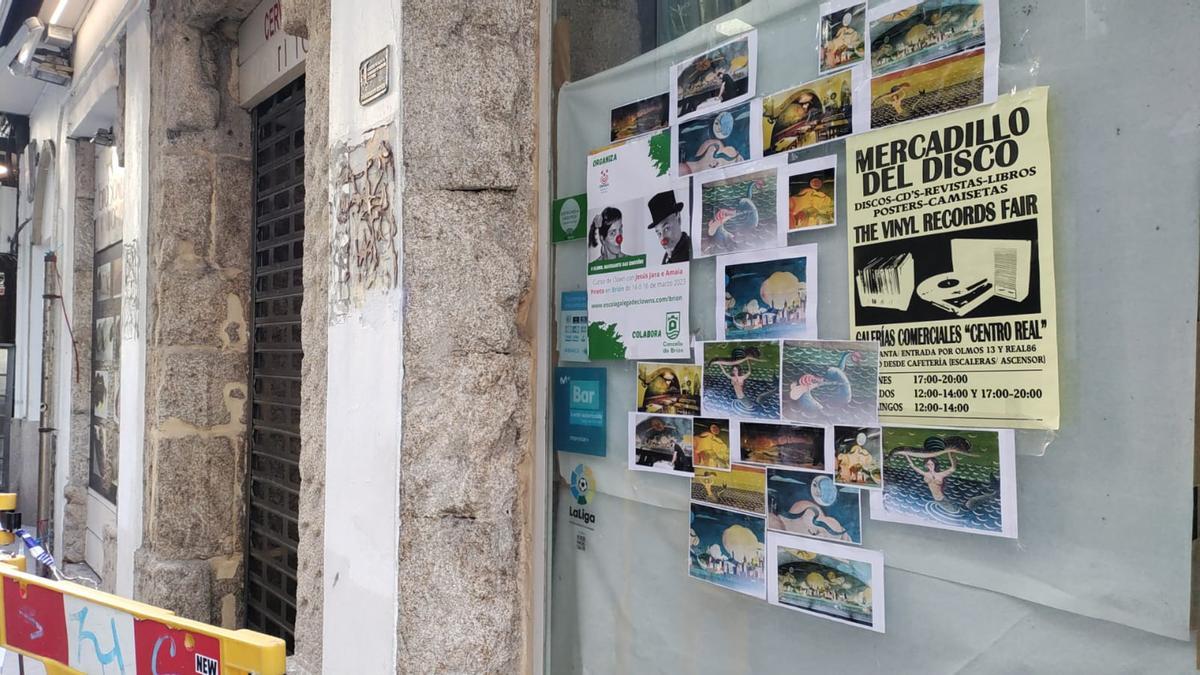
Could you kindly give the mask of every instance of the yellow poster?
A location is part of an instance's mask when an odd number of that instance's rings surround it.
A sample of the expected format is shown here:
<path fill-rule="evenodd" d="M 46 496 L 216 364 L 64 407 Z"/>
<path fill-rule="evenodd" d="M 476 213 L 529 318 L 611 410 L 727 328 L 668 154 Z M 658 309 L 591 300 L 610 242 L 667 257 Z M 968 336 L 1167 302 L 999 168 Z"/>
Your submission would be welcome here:
<path fill-rule="evenodd" d="M 1048 88 L 1040 87 L 997 98 L 996 103 L 847 138 L 850 311 L 853 339 L 880 341 L 880 416 L 883 423 L 1057 429 L 1059 425 L 1058 362 L 1053 260 L 1052 196 L 1046 112 Z"/>

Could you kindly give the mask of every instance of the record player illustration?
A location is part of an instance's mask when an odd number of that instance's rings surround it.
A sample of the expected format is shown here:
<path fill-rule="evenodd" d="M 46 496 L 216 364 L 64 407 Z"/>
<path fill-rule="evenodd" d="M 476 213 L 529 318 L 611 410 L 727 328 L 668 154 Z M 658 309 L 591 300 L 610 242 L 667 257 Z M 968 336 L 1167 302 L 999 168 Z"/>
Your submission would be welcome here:
<path fill-rule="evenodd" d="M 930 277 L 921 282 L 917 288 L 917 296 L 944 310 L 960 316 L 965 315 L 994 295 L 992 283 L 985 277 L 976 276 L 970 277 L 953 272 L 949 272 Z"/>
<path fill-rule="evenodd" d="M 921 281 L 916 290 L 917 296 L 939 308 L 958 316 L 965 316 L 995 295 L 1018 303 L 1028 296 L 1031 264 L 1032 241 L 1026 240 L 974 239 L 956 239 L 951 242 L 951 257 L 954 271 L 933 275 Z"/>

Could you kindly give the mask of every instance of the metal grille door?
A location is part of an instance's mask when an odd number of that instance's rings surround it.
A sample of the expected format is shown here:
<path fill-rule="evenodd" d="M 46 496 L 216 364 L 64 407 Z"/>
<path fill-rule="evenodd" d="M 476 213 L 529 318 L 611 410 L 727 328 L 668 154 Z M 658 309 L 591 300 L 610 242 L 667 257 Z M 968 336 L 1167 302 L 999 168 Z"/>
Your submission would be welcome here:
<path fill-rule="evenodd" d="M 283 638 L 292 650 L 295 619 L 300 473 L 298 464 L 300 455 L 301 343 L 302 266 L 304 226 L 304 79 L 297 79 L 255 109 L 255 181 L 252 403 L 250 432 L 249 521 L 246 596 L 246 627 Z"/>

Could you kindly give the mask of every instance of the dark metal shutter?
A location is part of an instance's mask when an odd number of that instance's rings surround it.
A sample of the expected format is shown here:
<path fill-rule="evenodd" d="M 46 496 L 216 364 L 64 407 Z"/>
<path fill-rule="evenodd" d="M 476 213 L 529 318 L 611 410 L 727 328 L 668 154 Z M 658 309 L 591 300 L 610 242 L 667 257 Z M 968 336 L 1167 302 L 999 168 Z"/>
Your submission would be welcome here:
<path fill-rule="evenodd" d="M 248 545 L 246 591 L 246 624 L 248 628 L 285 639 L 291 652 L 296 614 L 296 590 L 300 472 L 301 332 L 301 306 L 303 294 L 304 180 L 304 77 L 300 77 L 254 110 L 254 190 L 255 202 L 253 260 L 252 404 L 248 498 Z"/>

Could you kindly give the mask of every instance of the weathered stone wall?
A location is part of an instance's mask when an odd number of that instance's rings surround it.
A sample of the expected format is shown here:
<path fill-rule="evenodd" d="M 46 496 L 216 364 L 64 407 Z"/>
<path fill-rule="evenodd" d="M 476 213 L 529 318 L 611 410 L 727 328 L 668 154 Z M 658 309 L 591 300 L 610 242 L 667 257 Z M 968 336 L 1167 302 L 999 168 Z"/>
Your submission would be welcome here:
<path fill-rule="evenodd" d="M 64 489 L 64 510 L 62 555 L 65 562 L 83 562 L 85 554 L 92 402 L 92 343 L 94 236 L 95 171 L 96 167 L 95 146 L 88 141 L 71 141 L 74 151 L 74 221 L 72 265 L 73 279 L 70 298 L 63 299 L 70 306 L 75 355 L 71 355 L 66 366 L 72 370 L 70 406 L 70 432 L 66 481 Z"/>
<path fill-rule="evenodd" d="M 304 267 L 304 292 L 301 333 L 304 356 L 301 380 L 301 487 L 300 491 L 297 602 L 293 667 L 303 673 L 322 673 L 322 654 L 324 538 L 325 434 L 327 364 L 330 208 L 328 191 L 329 155 L 328 129 L 330 34 L 330 0 L 283 0 L 284 31 L 307 39 L 306 71 L 305 152 L 306 225 L 304 247 L 309 257 Z"/>
<path fill-rule="evenodd" d="M 399 574 L 399 664 L 409 672 L 520 672 L 526 670 L 530 604 L 530 504 L 533 355 L 526 311 L 532 289 L 537 235 L 536 160 L 539 1 L 535 0 L 480 0 L 472 2 L 405 2 L 403 6 L 401 92 L 403 275 L 405 294 Z"/>
<path fill-rule="evenodd" d="M 146 419 L 143 546 L 136 555 L 136 595 L 140 600 L 175 610 L 186 617 L 233 627 L 241 622 L 244 577 L 246 442 L 248 409 L 251 215 L 251 116 L 237 105 L 236 28 L 256 3 L 251 0 L 157 0 L 151 11 L 150 198 L 147 293 Z"/>

